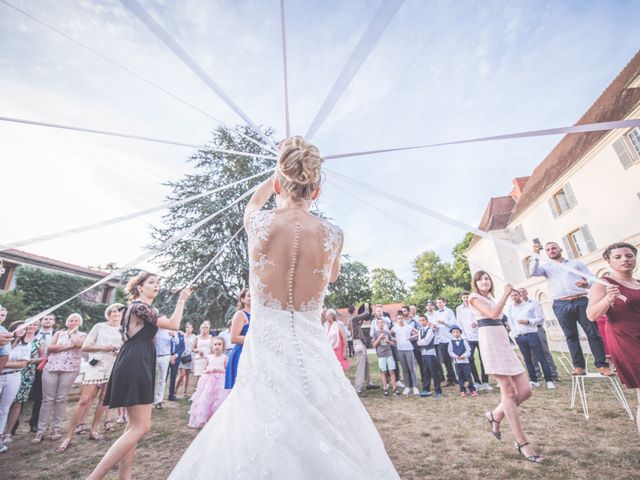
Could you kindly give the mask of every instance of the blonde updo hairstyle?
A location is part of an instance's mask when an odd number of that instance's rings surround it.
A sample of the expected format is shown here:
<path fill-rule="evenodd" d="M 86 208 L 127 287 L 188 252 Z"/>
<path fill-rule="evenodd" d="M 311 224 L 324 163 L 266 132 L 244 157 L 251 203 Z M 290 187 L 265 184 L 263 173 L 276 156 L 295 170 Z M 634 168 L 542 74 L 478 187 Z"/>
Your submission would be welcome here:
<path fill-rule="evenodd" d="M 321 185 L 321 166 L 323 161 L 317 147 L 307 142 L 299 135 L 285 139 L 280 145 L 280 154 L 277 162 L 276 175 L 281 188 L 281 193 L 297 201 L 309 200 L 316 189 Z"/>
<path fill-rule="evenodd" d="M 139 273 L 128 281 L 125 291 L 131 301 L 133 301 L 140 297 L 140 292 L 138 291 L 138 287 L 142 286 L 147 279 L 151 277 L 155 277 L 156 275 L 150 272 L 143 271 Z"/>

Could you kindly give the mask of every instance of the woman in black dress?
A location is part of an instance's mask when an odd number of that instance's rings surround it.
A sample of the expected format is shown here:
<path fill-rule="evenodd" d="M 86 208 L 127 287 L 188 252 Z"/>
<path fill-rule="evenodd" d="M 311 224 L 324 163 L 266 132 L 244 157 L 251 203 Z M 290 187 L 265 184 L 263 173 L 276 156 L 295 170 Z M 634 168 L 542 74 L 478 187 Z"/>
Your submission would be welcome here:
<path fill-rule="evenodd" d="M 175 310 L 170 319 L 161 315 L 151 305 L 159 290 L 158 278 L 151 273 L 142 272 L 129 281 L 126 290 L 132 301 L 124 313 L 121 323 L 124 341 L 114 365 L 108 384 L 104 402 L 109 408 L 126 407 L 129 421 L 123 434 L 111 447 L 87 479 L 102 479 L 115 465 L 119 463 L 119 479 L 131 479 L 131 470 L 137 443 L 150 429 L 154 393 L 156 362 L 156 354 L 154 340 L 158 328 L 173 330 L 179 329 L 185 303 L 191 293 L 190 286 L 181 291 Z"/>

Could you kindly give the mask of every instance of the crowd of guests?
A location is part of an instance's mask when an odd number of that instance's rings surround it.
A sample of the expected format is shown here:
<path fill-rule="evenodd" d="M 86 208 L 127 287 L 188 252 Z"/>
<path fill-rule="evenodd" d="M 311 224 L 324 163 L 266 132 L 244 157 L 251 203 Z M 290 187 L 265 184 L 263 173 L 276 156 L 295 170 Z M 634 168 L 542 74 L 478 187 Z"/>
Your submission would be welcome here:
<path fill-rule="evenodd" d="M 515 431 L 519 447 L 530 461 L 541 461 L 531 449 L 518 422 L 516 408 L 542 381 L 548 389 L 554 389 L 559 375 L 549 348 L 541 305 L 529 297 L 526 288 L 515 289 L 508 285 L 500 298 L 494 297 L 492 280 L 487 272 L 476 272 L 472 284 L 472 293 L 464 291 L 454 312 L 442 297 L 427 302 L 421 312 L 412 304 L 390 314 L 380 305 L 349 306 L 347 319 L 330 308 L 322 314 L 326 335 L 343 370 L 350 369 L 349 357 L 355 356 L 355 390 L 363 397 L 369 389 L 380 388 L 371 377 L 367 348 L 369 344 L 376 352 L 383 396 L 414 396 L 442 398 L 444 387 L 457 385 L 460 397 L 477 396 L 479 392 L 492 390 L 488 374 L 495 376 L 503 398 L 499 406 L 485 415 L 493 433 L 499 439 L 499 423 L 506 415 Z M 55 451 L 63 453 L 78 434 L 96 442 L 103 438 L 99 430 L 114 431 L 114 423 L 128 423 L 127 407 L 109 408 L 103 404 L 113 366 L 126 338 L 122 333 L 124 305 L 114 303 L 105 310 L 105 321 L 97 324 L 86 334 L 81 331 L 83 317 L 75 312 L 67 317 L 62 328 L 56 330 L 56 315 L 47 314 L 36 323 L 12 322 L 6 330 L 2 325 L 9 312 L 0 306 L 0 453 L 7 450 L 17 432 L 25 402 L 32 401 L 31 415 L 28 421 L 35 445 L 47 436 L 52 440 L 61 440 Z M 597 283 L 583 263 L 562 258 L 562 249 L 553 241 L 544 246 L 536 245 L 536 253 L 544 250 L 550 260 L 573 267 L 574 272 L 559 268 L 552 262 L 532 261 L 530 275 L 546 277 L 553 299 L 553 310 L 564 332 L 576 375 L 585 375 L 586 367 L 576 325 L 586 333 L 597 370 L 604 376 L 617 375 L 627 387 L 637 389 L 640 413 L 640 281 L 633 278 L 638 250 L 628 243 L 612 244 L 603 254 L 612 272 Z M 198 381 L 191 402 L 189 427 L 202 428 L 233 389 L 244 341 L 251 321 L 251 296 L 246 288 L 239 296 L 237 312 L 222 331 L 212 331 L 210 322 L 204 320 L 195 334 L 193 323 L 187 322 L 183 331 L 159 327 L 150 340 L 155 348 L 153 406 L 162 410 L 166 389 L 170 402 L 188 395 L 191 377 Z M 70 388 L 80 380 L 80 399 L 73 410 L 65 433 L 62 428 Z M 89 424 L 84 420 L 94 402 L 95 411 Z M 514 354 L 517 345 L 526 369 L 525 384 L 523 364 Z M 607 352 L 615 368 L 615 372 L 608 366 Z M 595 321 L 600 319 L 603 330 L 599 330 Z"/>

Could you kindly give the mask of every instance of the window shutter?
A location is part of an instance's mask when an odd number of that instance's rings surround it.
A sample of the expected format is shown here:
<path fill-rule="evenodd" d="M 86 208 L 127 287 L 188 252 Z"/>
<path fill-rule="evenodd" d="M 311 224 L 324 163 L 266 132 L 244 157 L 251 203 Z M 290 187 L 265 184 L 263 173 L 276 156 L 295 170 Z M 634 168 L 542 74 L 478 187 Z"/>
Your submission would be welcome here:
<path fill-rule="evenodd" d="M 574 252 L 569 240 L 567 236 L 562 236 L 562 241 L 564 246 L 564 250 L 568 258 L 573 259 L 575 258 Z"/>
<path fill-rule="evenodd" d="M 629 167 L 633 165 L 634 161 L 632 154 L 625 143 L 624 138 L 625 137 L 621 137 L 613 143 L 613 147 L 624 169 L 628 169 Z"/>
<path fill-rule="evenodd" d="M 570 208 L 571 208 L 577 204 L 577 202 L 574 194 L 572 188 L 569 183 L 568 183 L 563 186 L 563 190 Z"/>
<path fill-rule="evenodd" d="M 587 246 L 589 252 L 594 252 L 597 248 L 589 229 L 587 225 L 583 225 L 580 229 L 586 242 Z"/>
<path fill-rule="evenodd" d="M 548 203 L 552 213 L 554 219 L 558 217 L 558 213 L 553 197 L 551 197 L 548 201 Z"/>

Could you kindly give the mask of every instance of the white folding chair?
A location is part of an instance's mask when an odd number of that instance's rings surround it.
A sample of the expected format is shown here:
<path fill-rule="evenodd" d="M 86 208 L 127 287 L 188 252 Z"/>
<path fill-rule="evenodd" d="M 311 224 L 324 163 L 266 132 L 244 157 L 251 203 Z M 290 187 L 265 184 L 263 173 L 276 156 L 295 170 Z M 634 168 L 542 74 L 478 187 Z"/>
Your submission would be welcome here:
<path fill-rule="evenodd" d="M 571 375 L 572 379 L 571 409 L 575 407 L 575 401 L 576 393 L 579 397 L 582 405 L 584 417 L 589 420 L 589 411 L 585 380 L 601 380 L 605 382 L 615 397 L 632 421 L 634 420 L 633 412 L 630 406 L 617 376 L 604 376 L 599 373 L 589 372 L 588 367 L 591 362 L 591 353 L 587 353 L 585 356 L 586 371 L 585 375 Z M 564 351 L 561 343 L 561 353 L 559 359 L 564 368 L 570 372 L 571 361 L 568 355 Z"/>

